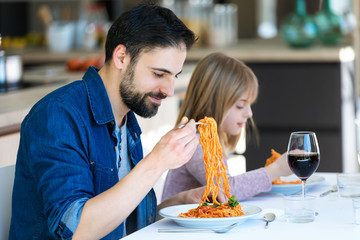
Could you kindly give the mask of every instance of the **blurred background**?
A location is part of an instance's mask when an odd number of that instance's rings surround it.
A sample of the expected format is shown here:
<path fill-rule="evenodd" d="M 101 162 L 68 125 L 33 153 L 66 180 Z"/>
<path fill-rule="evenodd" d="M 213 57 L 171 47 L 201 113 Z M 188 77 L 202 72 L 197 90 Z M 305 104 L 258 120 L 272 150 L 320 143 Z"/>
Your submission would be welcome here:
<path fill-rule="evenodd" d="M 176 96 L 164 103 L 157 117 L 150 120 L 141 118 L 144 131 L 143 141 L 150 150 L 155 142 L 163 133 L 172 128 L 191 73 L 199 59 L 212 52 L 221 51 L 242 60 L 252 68 L 259 79 L 260 87 L 259 98 L 253 107 L 254 119 L 258 129 L 258 139 L 252 135 L 245 136 L 233 156 L 240 165 L 235 166 L 234 174 L 263 166 L 272 149 L 285 153 L 289 136 L 292 131 L 305 130 L 315 131 L 318 135 L 322 157 L 319 171 L 348 172 L 359 171 L 359 164 L 357 159 L 359 131 L 356 122 L 358 113 L 359 85 L 359 18 L 360 4 L 357 0 L 159 0 L 154 2 L 171 9 L 199 36 L 199 40 L 189 52 L 185 64 L 182 79 L 176 86 Z M 79 80 L 89 65 L 101 67 L 104 61 L 103 48 L 107 31 L 114 20 L 123 12 L 143 1 L 137 0 L 29 0 L 0 0 L 0 32 L 1 36 L 0 61 L 0 144 L 4 150 L 2 160 L 4 166 L 15 162 L 21 121 L 33 103 L 49 91 L 70 81 Z M 8 115 L 18 116 L 13 118 Z"/>

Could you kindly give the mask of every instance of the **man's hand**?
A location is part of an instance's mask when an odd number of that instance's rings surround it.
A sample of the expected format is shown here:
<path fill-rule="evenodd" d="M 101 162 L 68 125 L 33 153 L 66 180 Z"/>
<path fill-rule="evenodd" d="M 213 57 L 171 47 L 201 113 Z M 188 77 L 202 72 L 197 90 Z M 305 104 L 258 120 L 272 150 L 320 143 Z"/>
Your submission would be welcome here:
<path fill-rule="evenodd" d="M 155 146 L 151 153 L 148 155 L 153 160 L 155 165 L 163 169 L 163 171 L 170 169 L 178 168 L 190 160 L 195 151 L 198 144 L 198 140 L 196 136 L 196 130 L 195 121 L 193 120 L 188 121 L 188 120 L 185 116 L 179 124 L 185 124 L 185 126 L 181 128 L 175 128 L 165 134 Z"/>

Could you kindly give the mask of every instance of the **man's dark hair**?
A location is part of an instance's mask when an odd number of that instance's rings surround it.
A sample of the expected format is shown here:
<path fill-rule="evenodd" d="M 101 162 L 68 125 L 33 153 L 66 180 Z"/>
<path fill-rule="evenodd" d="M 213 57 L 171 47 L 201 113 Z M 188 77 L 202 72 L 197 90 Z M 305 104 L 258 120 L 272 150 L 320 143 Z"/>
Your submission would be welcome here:
<path fill-rule="evenodd" d="M 189 29 L 185 25 L 171 10 L 151 3 L 143 3 L 128 11 L 120 15 L 111 26 L 108 32 L 105 46 L 106 62 L 110 61 L 114 50 L 120 43 L 126 47 L 126 51 L 130 54 L 132 62 L 136 62 L 138 55 L 144 50 L 150 50 L 156 47 L 180 46 L 181 42 L 185 44 L 187 49 L 190 49 L 196 40 L 195 34 Z"/>

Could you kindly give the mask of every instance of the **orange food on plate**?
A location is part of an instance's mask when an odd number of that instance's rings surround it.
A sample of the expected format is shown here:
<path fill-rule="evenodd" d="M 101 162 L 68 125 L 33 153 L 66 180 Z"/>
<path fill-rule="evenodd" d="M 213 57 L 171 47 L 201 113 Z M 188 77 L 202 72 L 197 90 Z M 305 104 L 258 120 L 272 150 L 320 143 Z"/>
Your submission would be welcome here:
<path fill-rule="evenodd" d="M 178 217 L 191 218 L 216 218 L 233 217 L 245 215 L 245 214 L 242 209 L 242 206 L 239 204 L 233 207 L 230 207 L 228 203 L 225 203 L 218 206 L 213 204 L 213 205 L 208 204 L 201 206 L 196 207 L 198 208 L 190 209 L 188 212 L 179 214 Z"/>
<path fill-rule="evenodd" d="M 267 166 L 271 164 L 276 161 L 276 159 L 280 157 L 281 155 L 273 149 L 271 149 L 271 154 L 273 155 L 266 160 L 265 166 Z M 277 185 L 292 184 L 301 184 L 301 180 L 291 181 L 284 181 L 280 179 L 280 177 L 278 178 L 272 182 L 273 185 Z"/>
<path fill-rule="evenodd" d="M 203 125 L 199 125 L 198 128 L 200 136 L 200 143 L 203 149 L 203 158 L 205 165 L 206 176 L 207 184 L 203 195 L 197 208 L 191 209 L 185 213 L 181 213 L 177 216 L 188 218 L 208 218 L 229 217 L 233 217 L 245 215 L 240 204 L 236 198 L 230 194 L 230 185 L 226 173 L 226 169 L 227 169 L 222 160 L 222 149 L 219 138 L 217 128 L 217 124 L 214 118 L 208 117 L 205 118 L 198 121 L 205 124 Z M 221 204 L 221 203 L 217 201 L 217 196 L 221 186 L 229 200 L 228 203 Z M 207 197 L 211 194 L 213 204 L 208 204 L 211 200 Z"/>

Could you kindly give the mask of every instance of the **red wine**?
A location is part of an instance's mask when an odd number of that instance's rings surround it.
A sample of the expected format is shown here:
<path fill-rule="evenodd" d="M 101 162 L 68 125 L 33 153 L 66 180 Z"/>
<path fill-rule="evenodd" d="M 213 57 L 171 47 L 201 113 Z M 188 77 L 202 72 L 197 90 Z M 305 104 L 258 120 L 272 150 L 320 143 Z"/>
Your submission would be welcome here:
<path fill-rule="evenodd" d="M 306 154 L 300 153 L 296 153 L 298 154 L 288 154 L 288 163 L 290 168 L 297 177 L 304 181 L 310 177 L 317 169 L 319 165 L 320 161 L 320 157 L 318 153 L 304 153 Z"/>

